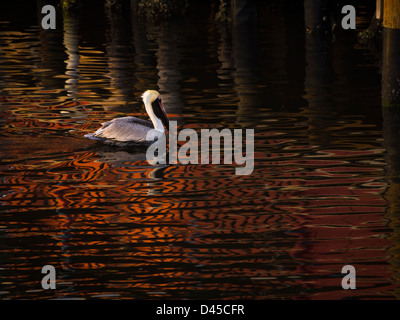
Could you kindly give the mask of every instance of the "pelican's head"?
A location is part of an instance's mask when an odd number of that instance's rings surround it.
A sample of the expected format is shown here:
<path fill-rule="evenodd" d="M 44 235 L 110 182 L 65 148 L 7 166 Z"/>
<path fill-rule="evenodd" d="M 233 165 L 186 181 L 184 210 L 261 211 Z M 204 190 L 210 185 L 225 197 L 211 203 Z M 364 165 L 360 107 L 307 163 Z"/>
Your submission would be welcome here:
<path fill-rule="evenodd" d="M 161 96 L 157 91 L 153 90 L 148 90 L 143 93 L 142 98 L 145 105 L 146 110 L 152 120 L 156 130 L 157 128 L 157 121 L 153 118 L 154 116 L 160 120 L 165 126 L 169 131 L 169 121 L 167 115 L 165 111 L 162 103 Z"/>

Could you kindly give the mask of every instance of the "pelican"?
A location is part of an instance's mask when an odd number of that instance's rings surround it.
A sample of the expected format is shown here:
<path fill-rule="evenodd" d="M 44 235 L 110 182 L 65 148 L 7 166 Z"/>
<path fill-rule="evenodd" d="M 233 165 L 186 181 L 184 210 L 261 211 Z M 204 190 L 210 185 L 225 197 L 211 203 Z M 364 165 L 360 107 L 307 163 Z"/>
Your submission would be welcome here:
<path fill-rule="evenodd" d="M 101 141 L 105 143 L 120 146 L 141 145 L 148 146 L 157 140 L 159 136 L 165 133 L 164 126 L 169 130 L 169 122 L 161 100 L 161 96 L 156 90 L 148 90 L 143 93 L 142 98 L 146 111 L 152 121 L 149 121 L 130 116 L 126 117 L 116 118 L 108 122 L 102 123 L 102 127 L 93 133 L 88 133 L 85 137 L 95 140 Z"/>

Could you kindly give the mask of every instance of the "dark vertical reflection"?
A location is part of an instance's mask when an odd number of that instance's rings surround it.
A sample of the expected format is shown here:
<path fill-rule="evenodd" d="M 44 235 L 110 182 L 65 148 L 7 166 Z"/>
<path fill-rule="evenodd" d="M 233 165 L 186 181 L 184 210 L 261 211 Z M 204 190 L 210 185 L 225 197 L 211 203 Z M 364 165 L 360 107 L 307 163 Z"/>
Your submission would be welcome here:
<path fill-rule="evenodd" d="M 388 226 L 393 230 L 390 239 L 393 243 L 388 249 L 389 261 L 393 274 L 393 278 L 395 283 L 399 284 L 400 272 L 400 159 L 400 109 L 397 107 L 382 107 L 384 123 L 383 123 L 384 145 L 386 149 L 386 160 L 387 164 L 386 171 L 388 182 L 388 187 L 385 192 L 385 198 L 388 202 L 388 205 L 385 216 L 388 222 Z M 397 298 L 400 298 L 400 291 L 397 287 L 395 291 Z"/>
<path fill-rule="evenodd" d="M 57 77 L 65 71 L 63 60 L 67 59 L 64 50 L 59 44 L 62 42 L 63 36 L 62 28 L 63 28 L 61 15 L 60 17 L 61 10 L 56 10 L 56 30 L 51 29 L 46 30 L 41 27 L 41 21 L 45 15 L 41 11 L 43 6 L 50 4 L 57 8 L 57 1 L 36 0 L 37 10 L 37 14 L 38 22 L 37 20 L 39 39 L 39 45 L 32 48 L 36 68 L 32 69 L 32 76 L 36 77 L 35 81 L 39 87 L 52 90 L 58 89 L 63 87 L 64 83 L 63 78 Z"/>
<path fill-rule="evenodd" d="M 306 105 L 308 101 L 304 98 L 305 88 L 305 54 L 305 40 L 304 7 L 303 3 L 299 1 L 294 1 L 286 0 L 284 4 L 283 12 L 285 29 L 286 52 L 285 69 L 287 76 L 287 84 L 283 91 L 283 104 L 286 110 L 298 110 Z"/>
<path fill-rule="evenodd" d="M 135 54 L 134 58 L 135 78 L 134 88 L 137 93 L 141 93 L 148 89 L 158 90 L 155 86 L 157 81 L 156 58 L 153 52 L 154 47 L 151 40 L 148 37 L 146 30 L 146 26 L 139 17 L 138 10 L 138 6 L 139 0 L 131 0 L 130 4 L 133 41 L 134 50 Z M 139 94 L 136 99 L 140 99 Z"/>
<path fill-rule="evenodd" d="M 389 186 L 385 193 L 385 197 L 388 201 L 389 205 L 385 215 L 388 220 L 388 224 L 393 230 L 391 237 L 393 244 L 388 250 L 389 260 L 394 274 L 393 277 L 398 285 L 399 284 L 400 272 L 400 192 L 400 96 L 400 49 L 400 29 L 396 29 L 384 28 L 383 35 L 382 84 L 382 107 L 384 122 L 383 121 L 384 144 L 386 148 L 387 173 Z M 397 287 L 395 291 L 397 298 L 400 298 L 400 291 Z"/>
<path fill-rule="evenodd" d="M 329 23 L 328 1 L 324 0 L 313 1 L 311 0 L 304 0 L 304 8 L 306 31 L 306 59 L 305 96 L 308 102 L 307 113 L 309 120 L 309 126 L 310 140 L 314 143 L 325 145 L 327 136 L 324 130 L 326 125 L 326 121 L 334 118 L 334 108 L 331 103 L 330 86 L 333 80 L 332 59 L 332 39 L 329 29 L 330 21 Z"/>
<path fill-rule="evenodd" d="M 65 74 L 67 77 L 64 88 L 65 87 L 68 96 L 74 99 L 78 99 L 78 94 L 77 87 L 79 82 L 80 76 L 79 64 L 80 60 L 79 45 L 79 20 L 78 13 L 72 10 L 65 9 L 64 7 L 63 12 L 63 24 L 64 38 L 63 42 L 66 52 L 68 56 L 66 62 L 66 70 Z"/>
<path fill-rule="evenodd" d="M 396 106 L 400 107 L 400 29 L 384 28 L 383 35 L 383 55 L 382 78 L 382 102 L 383 106 Z"/>
<path fill-rule="evenodd" d="M 258 43 L 257 18 L 257 2 L 254 0 L 232 0 L 232 6 L 231 10 L 232 18 L 232 54 L 235 68 L 234 75 L 235 88 L 238 96 L 238 122 L 244 125 L 247 122 L 246 115 L 255 113 L 259 104 L 259 98 L 257 88 L 259 78 L 257 74 L 258 66 L 257 47 Z"/>
<path fill-rule="evenodd" d="M 126 111 L 124 107 L 130 100 L 134 100 L 133 91 L 135 81 L 133 69 L 134 50 L 132 44 L 132 30 L 129 12 L 130 8 L 128 1 L 115 2 L 107 0 L 105 3 L 105 8 L 108 25 L 106 33 L 106 54 L 108 74 L 110 81 L 110 87 L 111 95 L 107 102 L 113 110 Z M 110 108 L 106 106 L 106 110 Z"/>
<path fill-rule="evenodd" d="M 221 22 L 217 24 L 217 30 L 219 34 L 217 53 L 220 64 L 219 68 L 217 69 L 217 73 L 220 87 L 222 91 L 230 90 L 233 82 L 234 74 L 234 64 L 232 48 L 232 33 L 231 24 Z M 222 94 L 221 97 L 225 97 Z"/>
<path fill-rule="evenodd" d="M 139 1 L 131 0 L 131 11 L 133 35 L 133 41 L 135 49 L 135 63 L 137 83 L 136 88 L 140 92 L 150 89 L 159 90 L 162 95 L 164 107 L 168 113 L 181 114 L 183 106 L 180 83 L 182 79 L 181 67 L 180 65 L 183 54 L 182 49 L 185 42 L 186 25 L 184 19 L 158 19 L 149 17 L 145 18 L 138 13 L 138 5 Z M 153 77 L 149 78 L 149 74 L 156 72 Z"/>
<path fill-rule="evenodd" d="M 157 83 L 163 98 L 163 102 L 167 112 L 177 114 L 182 114 L 183 106 L 183 102 L 181 94 L 181 87 L 180 83 L 183 77 L 182 76 L 180 63 L 183 55 L 182 48 L 185 38 L 185 26 L 184 21 L 178 19 L 170 21 L 167 21 L 156 28 L 155 36 L 158 47 L 156 55 L 157 55 L 157 67 L 159 79 Z"/>

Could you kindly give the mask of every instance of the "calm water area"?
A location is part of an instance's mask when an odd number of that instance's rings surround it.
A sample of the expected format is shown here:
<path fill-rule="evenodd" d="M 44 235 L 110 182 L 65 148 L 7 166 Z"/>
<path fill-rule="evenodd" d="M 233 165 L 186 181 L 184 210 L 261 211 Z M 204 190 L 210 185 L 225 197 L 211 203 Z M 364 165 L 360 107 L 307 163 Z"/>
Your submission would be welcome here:
<path fill-rule="evenodd" d="M 374 12 L 374 1 L 360 1 L 357 12 L 357 30 L 342 30 L 338 18 L 333 34 L 318 34 L 307 30 L 308 16 L 302 1 L 259 1 L 245 13 L 244 20 L 235 23 L 215 20 L 219 7 L 219 1 L 190 1 L 183 17 L 170 20 L 140 18 L 132 1 L 110 9 L 101 1 L 85 3 L 76 11 L 58 9 L 56 30 L 44 30 L 41 26 L 43 1 L 24 1 L 0 2 L 0 299 L 394 299 L 400 298 L 400 179 L 400 146 L 395 143 L 400 133 L 398 115 L 381 107 L 381 49 L 373 50 L 357 43 L 357 33 L 367 28 Z M 204 128 L 253 128 L 255 133 L 254 170 L 251 175 L 235 175 L 236 164 L 196 164 L 150 165 L 140 152 L 103 146 L 82 136 L 97 129 L 103 121 L 127 115 L 148 119 L 140 96 L 147 88 L 160 91 L 169 119 L 178 121 L 179 127 L 200 130 Z M 44 290 L 41 286 L 43 265 L 53 265 L 57 272 L 57 290 Z M 341 285 L 343 265 L 355 266 L 357 290 L 344 290 Z"/>

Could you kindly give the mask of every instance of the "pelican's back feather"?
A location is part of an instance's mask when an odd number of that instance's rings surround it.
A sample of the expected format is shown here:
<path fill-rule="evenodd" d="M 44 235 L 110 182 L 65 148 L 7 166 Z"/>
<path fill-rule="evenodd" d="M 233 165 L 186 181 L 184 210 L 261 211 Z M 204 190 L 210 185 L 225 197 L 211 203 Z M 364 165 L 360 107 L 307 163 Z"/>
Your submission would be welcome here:
<path fill-rule="evenodd" d="M 123 142 L 130 141 L 145 141 L 147 132 L 153 128 L 152 122 L 132 117 L 123 117 L 121 118 L 117 118 L 107 122 L 103 123 L 101 128 L 98 129 L 93 135 L 94 137 L 110 139 L 119 141 Z"/>

